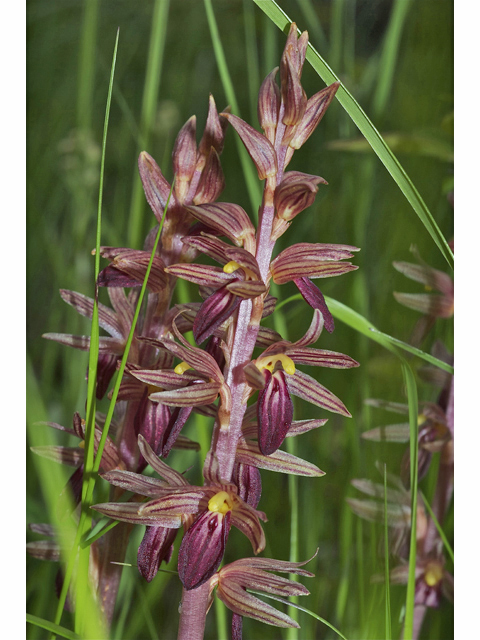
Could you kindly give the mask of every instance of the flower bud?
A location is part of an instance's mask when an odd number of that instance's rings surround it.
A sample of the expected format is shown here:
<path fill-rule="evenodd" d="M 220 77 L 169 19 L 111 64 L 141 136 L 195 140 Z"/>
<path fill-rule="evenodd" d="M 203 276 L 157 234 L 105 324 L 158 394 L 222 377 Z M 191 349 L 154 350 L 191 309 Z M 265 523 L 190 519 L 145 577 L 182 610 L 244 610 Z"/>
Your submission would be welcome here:
<path fill-rule="evenodd" d="M 206 203 L 215 201 L 223 190 L 225 185 L 225 181 L 218 154 L 214 147 L 212 146 L 200 179 L 193 201 L 195 205 L 200 205 Z"/>
<path fill-rule="evenodd" d="M 275 452 L 282 444 L 291 425 L 293 417 L 293 404 L 288 389 L 285 378 L 285 373 L 280 370 L 272 374 L 265 369 L 266 381 L 265 387 L 259 394 L 257 405 L 258 427 L 258 440 L 260 451 L 265 455 L 269 455 Z"/>
<path fill-rule="evenodd" d="M 157 573 L 160 565 L 162 561 L 169 562 L 173 552 L 173 544 L 178 530 L 163 527 L 147 526 L 144 536 L 138 550 L 137 557 L 137 564 L 140 574 L 144 577 L 147 582 L 151 582 Z"/>
<path fill-rule="evenodd" d="M 313 203 L 318 189 L 318 184 L 328 184 L 323 178 L 295 171 L 292 171 L 285 174 L 282 181 L 275 190 L 274 203 L 278 218 L 289 221 Z"/>
<path fill-rule="evenodd" d="M 265 79 L 262 84 L 259 91 L 257 114 L 260 125 L 269 141 L 274 145 L 275 134 L 280 106 L 280 89 L 275 81 L 275 77 L 278 70 L 277 66 Z"/>
<path fill-rule="evenodd" d="M 224 513 L 210 509 L 200 515 L 186 533 L 179 550 L 178 561 L 179 577 L 185 589 L 189 590 L 199 586 L 208 580 L 217 570 L 222 560 L 230 527 L 230 509 Z"/>
<path fill-rule="evenodd" d="M 191 179 L 194 173 L 197 158 L 196 137 L 195 139 L 196 127 L 196 117 L 192 116 L 181 129 L 176 139 L 172 155 L 174 172 L 176 177 L 175 182 L 175 194 L 179 202 L 183 203 L 187 195 Z"/>

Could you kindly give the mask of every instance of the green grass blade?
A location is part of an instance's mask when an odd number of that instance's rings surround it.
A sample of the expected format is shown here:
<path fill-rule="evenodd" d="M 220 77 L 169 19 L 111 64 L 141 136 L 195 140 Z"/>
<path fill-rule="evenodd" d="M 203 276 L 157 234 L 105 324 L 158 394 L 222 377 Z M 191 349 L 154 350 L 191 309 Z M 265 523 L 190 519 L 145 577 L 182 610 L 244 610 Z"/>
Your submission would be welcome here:
<path fill-rule="evenodd" d="M 385 568 L 385 640 L 391 640 L 392 636 L 391 621 L 390 583 L 389 558 L 388 529 L 387 495 L 387 467 L 384 463 L 384 546 Z"/>
<path fill-rule="evenodd" d="M 214 600 L 215 620 L 216 624 L 217 636 L 219 638 L 228 638 L 230 634 L 227 616 L 227 609 L 223 602 L 217 597 Z"/>
<path fill-rule="evenodd" d="M 87 506 L 88 485 L 91 481 L 91 471 L 93 467 L 94 445 L 93 439 L 96 401 L 95 399 L 99 336 L 98 313 L 98 294 L 95 283 L 95 290 L 89 360 L 89 369 L 87 397 L 84 472 L 84 478 L 82 488 L 82 498 Z M 89 550 L 80 550 L 79 554 L 78 577 L 76 584 L 76 604 L 75 625 L 77 632 L 82 626 L 84 635 L 92 638 L 98 635 L 100 620 L 91 614 L 92 595 L 89 588 L 88 572 Z M 103 192 L 103 182 L 108 125 L 119 36 L 119 29 L 117 31 L 111 70 L 104 124 L 97 221 L 95 267 L 94 272 L 96 284 L 99 271 L 99 253 L 101 233 L 101 215 Z M 56 625 L 60 622 L 65 602 L 73 573 L 74 562 L 78 552 L 80 539 L 85 536 L 91 525 L 91 517 L 85 509 L 81 517 L 74 544 L 67 565 L 62 590 L 60 595 L 55 618 Z M 85 615 L 88 608 L 90 615 Z"/>
<path fill-rule="evenodd" d="M 384 113 L 391 90 L 394 79 L 394 73 L 398 56 L 400 42 L 406 18 L 412 4 L 412 0 L 395 0 L 393 7 L 391 11 L 391 15 L 385 35 L 382 52 L 380 60 L 378 80 L 373 98 L 372 111 L 376 118 Z"/>
<path fill-rule="evenodd" d="M 421 492 L 421 496 L 427 510 L 435 525 L 438 532 L 449 555 L 454 564 L 454 553 L 448 540 L 439 522 L 434 513 L 423 492 Z"/>
<path fill-rule="evenodd" d="M 240 112 L 234 89 L 220 37 L 212 5 L 211 0 L 204 0 L 205 9 L 218 69 L 226 97 L 232 108 L 234 114 L 240 117 Z M 258 180 L 257 173 L 245 148 L 239 137 L 235 136 L 239 156 L 252 210 L 252 214 L 255 220 L 258 213 L 258 209 L 261 199 L 261 192 Z"/>
<path fill-rule="evenodd" d="M 117 375 L 108 411 L 106 417 L 94 464 L 87 500 L 90 501 L 92 497 L 96 474 L 98 473 L 99 468 L 104 447 L 113 415 L 117 399 L 122 378 L 128 358 L 130 348 L 146 290 L 147 283 L 160 239 L 161 234 L 166 213 L 168 208 L 175 181 L 174 177 L 169 194 L 158 230 L 146 271 L 145 277 L 140 292 L 131 327 L 126 343 L 124 352 Z"/>
<path fill-rule="evenodd" d="M 414 355 L 439 368 L 453 375 L 454 371 L 454 367 L 417 348 L 410 345 L 398 339 L 379 331 L 372 327 L 370 331 L 382 336 L 392 344 Z"/>
<path fill-rule="evenodd" d="M 27 622 L 35 625 L 39 627 L 52 632 L 56 635 L 60 636 L 69 640 L 81 640 L 81 636 L 66 628 L 57 624 L 34 615 L 28 614 L 27 612 L 26 617 Z"/>
<path fill-rule="evenodd" d="M 92 129 L 92 115 L 95 73 L 95 63 L 96 57 L 95 44 L 97 29 L 99 0 L 86 0 L 83 4 L 83 23 L 81 35 L 78 75 L 77 121 L 77 125 L 80 130 L 88 132 Z"/>
<path fill-rule="evenodd" d="M 255 121 L 257 113 L 257 94 L 261 83 L 258 60 L 258 55 L 256 39 L 255 16 L 254 7 L 250 0 L 243 0 L 243 8 L 245 27 L 245 44 L 248 84 L 249 101 L 250 111 L 249 117 L 251 122 Z"/>
<path fill-rule="evenodd" d="M 110 521 L 105 527 L 105 523 L 103 520 L 96 524 L 90 535 L 86 539 L 82 540 L 81 545 L 82 548 L 90 546 L 93 543 L 107 533 L 112 529 L 119 524 L 119 521 Z"/>
<path fill-rule="evenodd" d="M 417 520 L 418 473 L 418 404 L 417 389 L 415 379 L 411 369 L 404 360 L 401 365 L 407 392 L 409 411 L 410 437 L 410 473 L 411 495 L 411 524 L 409 558 L 409 569 L 407 589 L 405 621 L 404 626 L 404 640 L 409 640 L 413 635 L 415 587 L 416 549 L 417 542 L 416 538 L 417 528 L 416 524 Z"/>
<path fill-rule="evenodd" d="M 107 136 L 113 89 L 114 78 L 119 38 L 119 30 L 118 28 L 115 44 L 111 69 L 104 123 L 100 175 L 97 220 L 94 276 L 95 290 L 89 355 L 86 418 L 84 470 L 82 489 L 82 504 L 88 507 L 89 503 L 86 500 L 90 475 L 94 465 L 94 437 L 96 405 L 96 389 L 99 348 L 98 290 L 97 281 L 100 269 L 100 255 L 102 216 L 103 193 Z M 89 574 L 89 549 L 79 547 L 76 587 L 75 630 L 85 636 L 86 620 L 90 618 L 89 611 L 89 601 L 91 597 L 88 574 Z M 79 531 L 80 540 L 91 528 L 92 518 L 88 510 Z"/>
<path fill-rule="evenodd" d="M 454 260 L 452 251 L 423 199 L 399 162 L 378 131 L 360 106 L 345 87 L 341 85 L 338 90 L 336 96 L 343 107 L 347 112 L 394 180 L 418 216 L 451 268 L 453 268 Z M 321 78 L 328 84 L 340 80 L 320 55 L 309 42 L 306 58 Z M 286 31 L 292 21 L 273 0 L 253 0 L 258 5 L 282 31 Z"/>
<path fill-rule="evenodd" d="M 142 106 L 140 122 L 140 136 L 138 153 L 147 149 L 149 143 L 150 135 L 155 119 L 162 69 L 165 48 L 169 6 L 171 0 L 156 0 L 154 5 L 149 48 L 142 102 Z M 128 236 L 130 244 L 128 245 L 134 248 L 139 247 L 143 233 L 143 215 L 145 200 L 141 181 L 138 174 L 136 165 L 133 180 L 132 198 L 130 207 Z"/>
<path fill-rule="evenodd" d="M 311 0 L 296 0 L 302 13 L 310 34 L 315 40 L 318 47 L 322 50 L 328 50 L 328 42 L 315 9 Z"/>

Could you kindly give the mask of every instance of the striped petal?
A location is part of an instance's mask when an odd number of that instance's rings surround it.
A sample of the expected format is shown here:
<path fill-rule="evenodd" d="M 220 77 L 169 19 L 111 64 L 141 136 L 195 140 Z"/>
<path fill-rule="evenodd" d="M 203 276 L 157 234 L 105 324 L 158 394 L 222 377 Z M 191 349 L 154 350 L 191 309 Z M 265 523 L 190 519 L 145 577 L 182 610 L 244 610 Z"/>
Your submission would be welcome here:
<path fill-rule="evenodd" d="M 44 333 L 42 337 L 46 339 L 55 341 L 63 345 L 72 347 L 80 350 L 87 351 L 90 349 L 90 336 L 79 336 L 70 334 L 58 333 Z M 123 355 L 125 345 L 125 341 L 122 339 L 101 336 L 99 339 L 99 353 L 104 354 Z"/>
<path fill-rule="evenodd" d="M 352 251 L 357 251 L 357 248 L 346 245 L 335 245 L 300 243 L 286 249 L 279 254 L 271 264 L 270 270 L 275 283 L 282 284 L 302 277 L 315 278 L 337 276 L 359 268 L 348 262 L 339 262 L 352 256 Z"/>
<path fill-rule="evenodd" d="M 316 285 L 307 277 L 301 277 L 299 278 L 295 278 L 294 281 L 302 296 L 309 305 L 316 311 L 320 312 L 323 319 L 323 323 L 327 332 L 332 333 L 335 327 L 333 318 L 327 306 L 323 295 Z"/>
<path fill-rule="evenodd" d="M 79 293 L 67 290 L 61 289 L 60 294 L 63 300 L 68 304 L 75 308 L 77 312 L 86 317 L 91 319 L 93 311 L 93 299 Z M 114 311 L 102 303 L 98 303 L 99 325 L 113 337 L 123 339 L 122 328 L 118 321 L 117 317 Z"/>
<path fill-rule="evenodd" d="M 445 273 L 428 266 L 429 265 L 423 265 L 399 261 L 394 261 L 393 265 L 395 269 L 407 277 L 415 281 L 437 290 L 448 296 L 453 296 L 453 284 L 451 278 Z"/>
<path fill-rule="evenodd" d="M 172 487 L 183 487 L 188 486 L 188 483 L 184 476 L 173 469 L 159 458 L 153 451 L 148 443 L 140 434 L 138 437 L 138 444 L 140 452 L 154 470 Z"/>
<path fill-rule="evenodd" d="M 276 67 L 264 80 L 260 88 L 258 98 L 257 114 L 260 125 L 269 141 L 274 144 L 275 133 L 278 119 L 278 115 L 280 107 L 280 90 L 275 80 L 279 67 Z"/>
<path fill-rule="evenodd" d="M 161 454 L 163 457 L 167 457 L 177 441 L 181 430 L 185 424 L 192 411 L 192 407 L 176 407 L 173 411 L 169 422 L 163 434 Z M 182 448 L 197 448 L 198 444 L 188 441 Z"/>
<path fill-rule="evenodd" d="M 294 475 L 310 477 L 319 477 L 325 475 L 317 466 L 291 454 L 278 450 L 267 456 L 262 454 L 257 444 L 251 441 L 247 441 L 240 439 L 237 447 L 236 456 L 236 460 L 244 464 L 267 470 Z"/>
<path fill-rule="evenodd" d="M 262 180 L 277 173 L 277 160 L 274 148 L 267 138 L 261 134 L 240 118 L 232 114 L 223 112 L 222 114 L 234 128 L 245 146 L 257 169 L 259 179 Z"/>
<path fill-rule="evenodd" d="M 139 515 L 146 516 L 154 516 L 159 518 L 158 524 L 161 525 L 161 519 L 166 516 L 171 516 L 187 514 L 193 514 L 198 513 L 200 502 L 205 499 L 204 493 L 200 488 L 196 491 L 191 491 L 187 490 L 155 499 L 141 505 L 139 509 Z"/>
<path fill-rule="evenodd" d="M 189 185 L 194 173 L 197 157 L 196 134 L 196 117 L 192 115 L 180 130 L 175 141 L 172 156 L 173 168 L 176 179 L 174 189 L 178 203 L 183 203 L 188 193 Z"/>
<path fill-rule="evenodd" d="M 169 195 L 171 187 L 163 175 L 155 160 L 144 150 L 140 155 L 138 161 L 139 171 L 147 201 L 151 208 L 158 222 L 160 224 Z M 172 198 L 169 202 L 172 207 L 175 203 L 175 199 L 172 193 Z"/>
<path fill-rule="evenodd" d="M 295 133 L 288 145 L 294 149 L 299 149 L 312 134 L 323 117 L 328 107 L 332 101 L 340 85 L 340 82 L 336 82 L 331 85 L 318 92 L 308 99 L 305 111 L 302 120 L 297 126 Z"/>
<path fill-rule="evenodd" d="M 225 131 L 227 124 L 225 119 L 219 116 L 213 96 L 210 93 L 209 98 L 209 106 L 206 124 L 202 138 L 199 145 L 199 153 L 206 155 L 208 155 L 212 146 L 219 154 L 222 152 L 224 143 Z"/>
<path fill-rule="evenodd" d="M 321 367 L 325 367 L 342 369 L 358 367 L 359 363 L 349 356 L 337 352 L 326 350 L 307 347 L 301 347 L 293 346 L 287 348 L 285 352 L 295 363 Z"/>
<path fill-rule="evenodd" d="M 32 452 L 42 457 L 52 461 L 70 466 L 77 467 L 84 462 L 84 449 L 79 447 L 70 447 L 51 445 L 46 445 L 44 446 L 36 446 L 30 448 Z"/>
<path fill-rule="evenodd" d="M 137 564 L 140 574 L 145 578 L 147 582 L 151 582 L 157 573 L 160 565 L 162 561 L 169 562 L 173 551 L 173 545 L 176 535 L 176 530 L 162 527 L 155 527 L 147 527 L 143 538 L 138 550 L 137 557 Z"/>
<path fill-rule="evenodd" d="M 218 598 L 231 610 L 236 614 L 240 616 L 249 617 L 264 623 L 284 628 L 300 628 L 299 624 L 286 614 L 278 610 L 249 593 L 245 589 L 235 582 L 226 578 L 223 580 L 220 578 L 217 591 Z"/>
<path fill-rule="evenodd" d="M 158 518 L 147 515 L 139 515 L 139 509 L 142 505 L 138 503 L 127 503 L 105 503 L 94 505 L 91 508 L 111 518 L 125 522 L 150 526 L 163 526 L 176 529 L 180 527 L 182 523 L 181 517 L 176 515 L 164 516 L 160 523 Z"/>
<path fill-rule="evenodd" d="M 244 464 L 240 461 L 236 461 L 233 472 L 232 479 L 235 483 L 238 489 L 238 495 L 242 500 L 255 509 L 257 507 L 260 500 L 262 489 L 261 476 L 257 467 L 249 464 Z"/>
<path fill-rule="evenodd" d="M 209 256 L 221 264 L 226 264 L 231 259 L 226 257 L 226 250 L 232 246 L 210 234 L 203 233 L 199 236 L 185 236 L 182 240 L 183 244 L 193 248 Z"/>
<path fill-rule="evenodd" d="M 291 171 L 284 174 L 282 181 L 275 190 L 274 201 L 277 216 L 288 222 L 308 207 L 313 204 L 317 193 L 319 184 L 328 184 L 323 178 L 295 171 Z"/>
<path fill-rule="evenodd" d="M 167 273 L 199 285 L 215 287 L 221 286 L 231 280 L 232 276 L 224 272 L 221 268 L 209 265 L 191 264 L 184 263 L 171 265 L 165 269 Z"/>
<path fill-rule="evenodd" d="M 111 484 L 140 495 L 157 498 L 170 492 L 171 488 L 166 482 L 137 473 L 121 470 L 112 470 L 101 475 L 101 477 Z"/>
<path fill-rule="evenodd" d="M 340 399 L 314 379 L 306 374 L 297 370 L 293 375 L 287 376 L 287 383 L 289 391 L 293 394 L 313 404 L 321 407 L 329 411 L 340 414 L 347 417 L 352 417 Z"/>
<path fill-rule="evenodd" d="M 226 285 L 227 289 L 234 294 L 243 298 L 254 298 L 261 295 L 266 292 L 266 287 L 262 281 L 254 280 L 236 280 Z"/>
<path fill-rule="evenodd" d="M 401 304 L 409 308 L 434 317 L 449 318 L 453 315 L 453 300 L 443 295 L 437 294 L 411 294 L 394 292 L 395 299 Z"/>
<path fill-rule="evenodd" d="M 193 330 L 195 340 L 198 345 L 212 335 L 217 328 L 235 312 L 243 299 L 232 293 L 224 286 L 219 289 L 207 298 L 201 307 L 195 319 Z"/>
<path fill-rule="evenodd" d="M 235 498 L 234 508 L 231 513 L 232 515 L 232 525 L 239 529 L 250 541 L 255 554 L 261 553 L 265 547 L 265 536 L 259 518 L 265 522 L 267 521 L 266 515 L 262 512 L 254 509 L 245 502 L 239 498 Z"/>
<path fill-rule="evenodd" d="M 193 201 L 195 205 L 201 205 L 205 203 L 213 202 L 219 197 L 225 186 L 225 180 L 221 165 L 219 156 L 215 148 L 211 147 L 208 154 L 206 164 L 202 172 L 200 179 Z"/>
<path fill-rule="evenodd" d="M 186 387 L 153 393 L 148 397 L 154 402 L 160 402 L 169 406 L 184 407 L 190 407 L 207 404 L 214 402 L 218 396 L 220 385 L 218 382 L 208 382 L 206 383 L 195 383 Z"/>
<path fill-rule="evenodd" d="M 190 206 L 186 208 L 196 219 L 219 232 L 221 235 L 225 235 L 237 245 L 242 246 L 246 238 L 253 239 L 255 233 L 255 229 L 250 219 L 244 209 L 240 205 L 229 203 L 210 203 L 199 206 Z"/>

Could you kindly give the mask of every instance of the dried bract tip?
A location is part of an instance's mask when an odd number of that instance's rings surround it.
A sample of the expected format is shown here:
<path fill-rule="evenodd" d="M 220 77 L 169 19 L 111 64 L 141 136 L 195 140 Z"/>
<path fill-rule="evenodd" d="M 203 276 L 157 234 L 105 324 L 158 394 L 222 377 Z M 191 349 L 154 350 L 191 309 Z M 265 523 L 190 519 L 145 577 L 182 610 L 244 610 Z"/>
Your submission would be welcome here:
<path fill-rule="evenodd" d="M 174 172 L 176 176 L 175 186 L 174 190 L 178 201 L 183 204 L 188 193 L 190 181 L 194 174 L 197 158 L 196 135 L 196 117 L 192 116 L 181 129 L 176 139 L 172 155 Z"/>
<path fill-rule="evenodd" d="M 275 77 L 279 68 L 277 66 L 264 80 L 260 88 L 258 100 L 258 108 L 257 110 L 259 123 L 269 141 L 274 145 L 275 134 L 280 106 L 280 89 L 275 81 Z"/>
<path fill-rule="evenodd" d="M 159 223 L 161 221 L 171 188 L 171 186 L 164 177 L 160 169 L 154 159 L 145 151 L 140 153 L 138 162 L 139 171 L 147 201 Z M 171 197 L 170 204 L 172 205 L 176 202 Z"/>
<path fill-rule="evenodd" d="M 205 156 L 209 155 L 212 146 L 219 155 L 223 150 L 226 122 L 223 117 L 219 117 L 216 107 L 215 101 L 212 95 L 210 93 L 209 100 L 209 107 L 207 119 L 203 135 L 199 145 L 199 153 Z"/>
<path fill-rule="evenodd" d="M 193 201 L 194 205 L 199 205 L 215 201 L 223 190 L 225 185 L 225 181 L 223 171 L 221 167 L 219 155 L 215 148 L 212 146 L 208 155 L 205 166 L 202 172 L 200 179 Z"/>

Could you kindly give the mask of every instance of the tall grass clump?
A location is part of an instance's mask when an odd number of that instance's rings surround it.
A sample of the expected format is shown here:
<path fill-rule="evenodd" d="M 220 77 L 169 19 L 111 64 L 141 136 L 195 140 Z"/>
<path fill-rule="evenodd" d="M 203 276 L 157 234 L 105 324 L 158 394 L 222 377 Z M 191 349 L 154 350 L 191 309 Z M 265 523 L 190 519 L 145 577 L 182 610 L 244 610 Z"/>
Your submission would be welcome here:
<path fill-rule="evenodd" d="M 27 629 L 28 638 L 292 638 L 451 638 L 453 631 L 453 212 L 451 3 L 274 0 L 152 2 L 136 5 L 96 0 L 70 5 L 43 0 L 28 7 L 29 67 L 28 322 Z"/>

